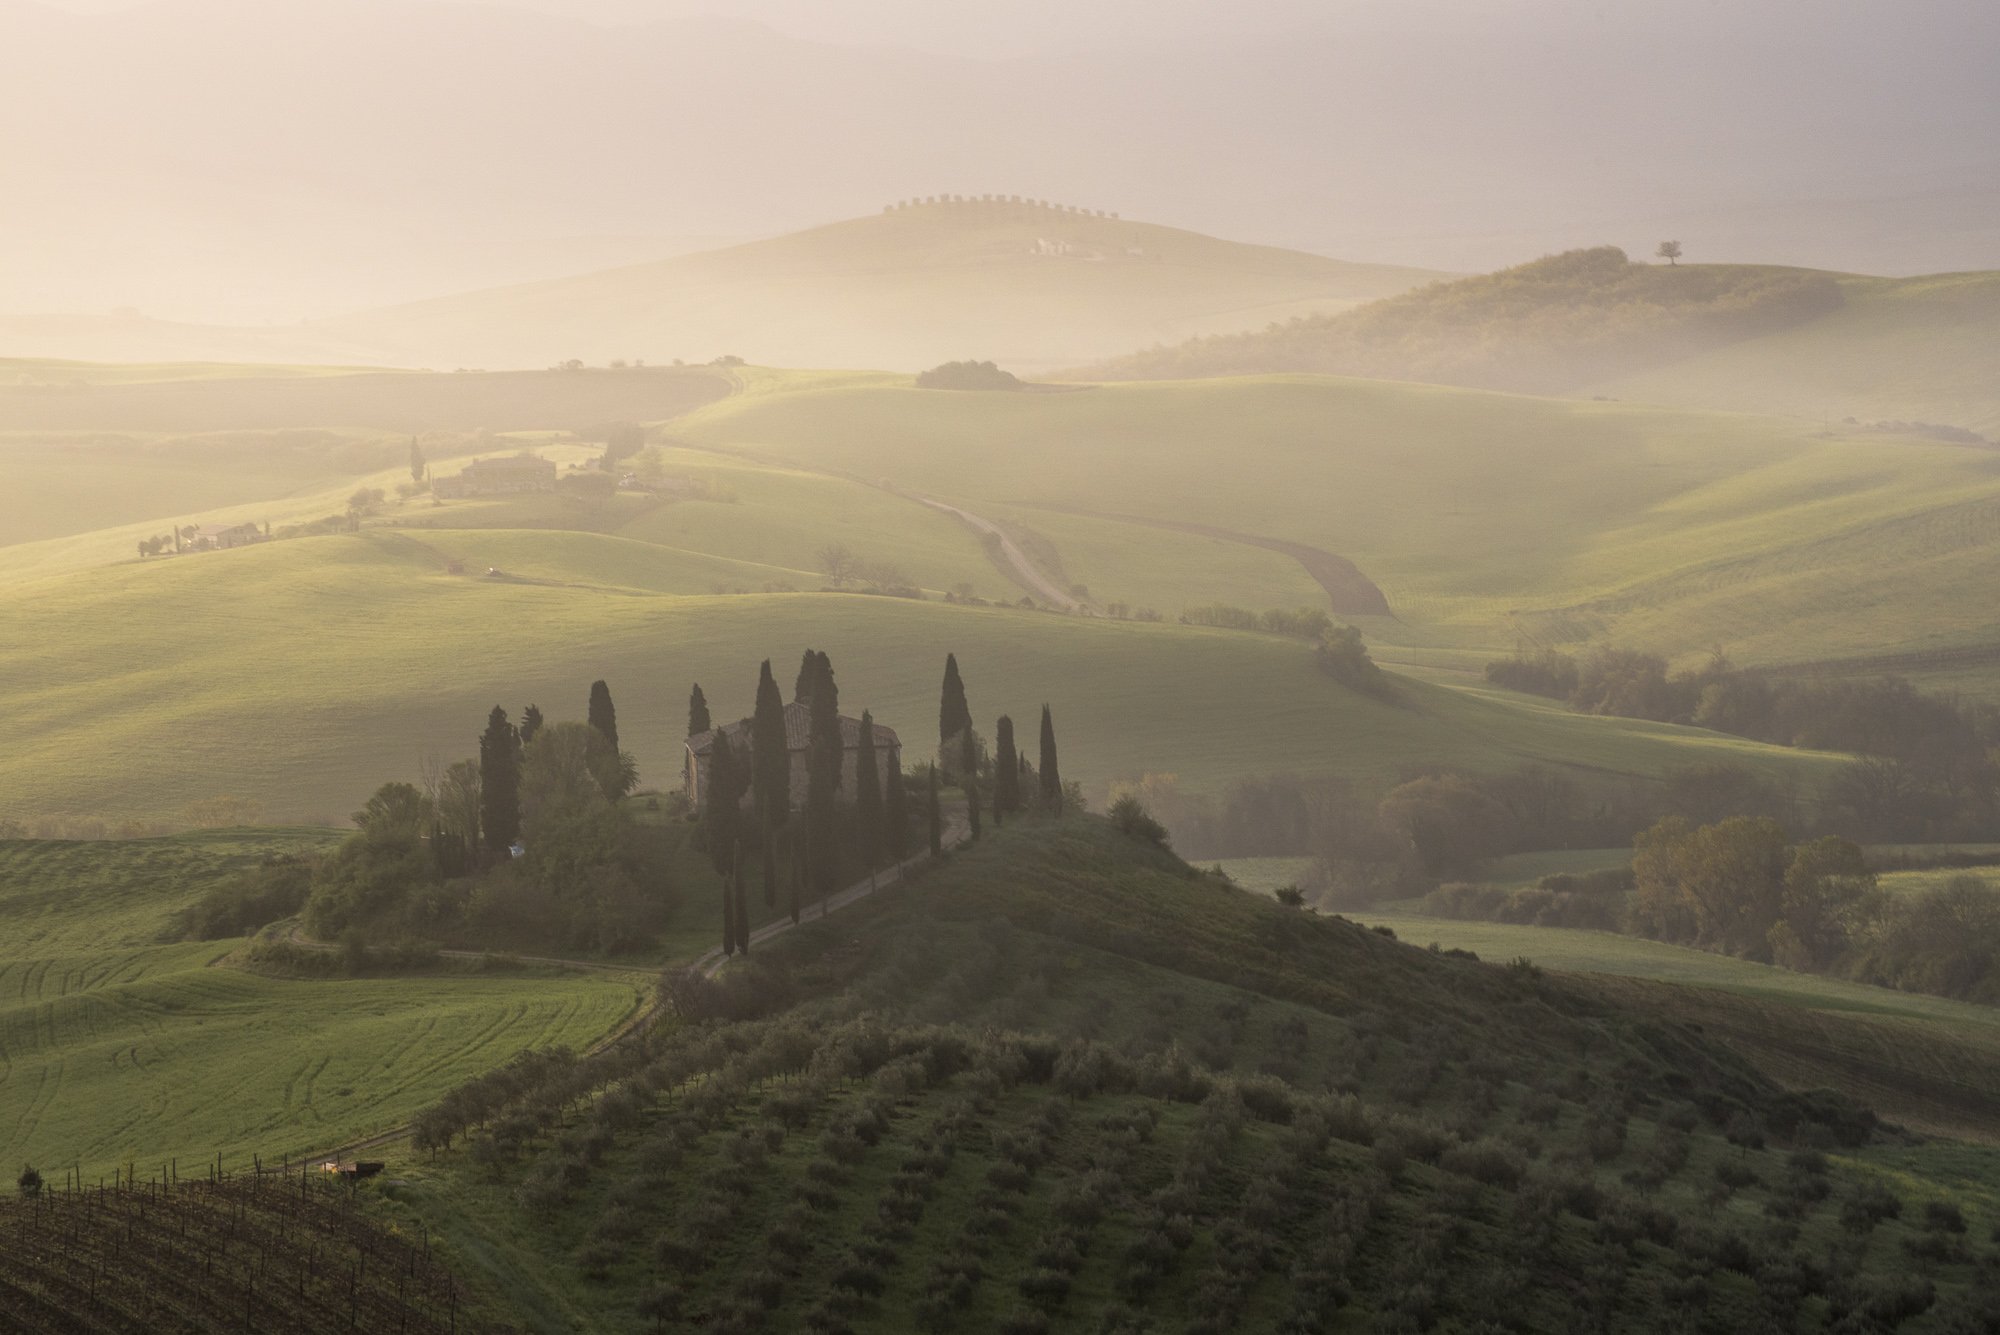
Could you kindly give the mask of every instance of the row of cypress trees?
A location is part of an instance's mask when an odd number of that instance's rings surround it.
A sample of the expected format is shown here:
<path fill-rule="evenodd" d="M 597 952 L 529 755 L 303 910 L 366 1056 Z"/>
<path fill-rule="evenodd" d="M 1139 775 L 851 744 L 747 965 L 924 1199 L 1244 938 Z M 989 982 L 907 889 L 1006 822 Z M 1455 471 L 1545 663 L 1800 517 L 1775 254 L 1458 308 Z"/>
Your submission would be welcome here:
<path fill-rule="evenodd" d="M 495 704 L 479 741 L 480 803 L 480 840 L 490 853 L 504 852 L 520 838 L 522 822 L 520 793 L 523 753 L 544 725 L 544 717 L 536 704 L 530 703 L 524 708 L 519 726 L 514 724 L 503 706 Z M 613 759 L 623 756 L 619 747 L 615 708 L 607 683 L 601 679 L 591 684 L 586 722 L 602 736 Z M 622 796 L 636 771 L 626 768 L 619 783 L 607 787 L 606 795 L 614 800 Z"/>
<path fill-rule="evenodd" d="M 1032 787 L 1039 810 L 1060 815 L 1065 801 L 1051 707 L 1044 702 L 1041 715 L 1039 767 L 1030 766 L 1024 753 L 1017 749 L 1013 719 L 1004 713 L 996 720 L 991 799 L 995 827 L 1003 825 L 1007 816 L 1025 811 Z M 981 834 L 981 796 L 979 792 L 980 747 L 961 674 L 954 655 L 948 653 L 940 697 L 940 757 L 954 760 L 967 801 L 970 832 L 975 839 Z"/>

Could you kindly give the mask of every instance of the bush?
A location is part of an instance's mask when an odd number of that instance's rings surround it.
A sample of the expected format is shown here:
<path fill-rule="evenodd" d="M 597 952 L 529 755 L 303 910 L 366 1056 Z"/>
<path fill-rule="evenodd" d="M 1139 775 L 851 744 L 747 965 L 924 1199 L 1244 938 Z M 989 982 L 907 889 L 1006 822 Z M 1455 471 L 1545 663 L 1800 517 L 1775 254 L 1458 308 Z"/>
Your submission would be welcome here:
<path fill-rule="evenodd" d="M 1016 376 L 1000 368 L 992 361 L 967 361 L 946 362 L 921 373 L 916 377 L 916 388 L 981 391 L 985 390 L 1018 391 L 1024 386 Z"/>
<path fill-rule="evenodd" d="M 1128 793 L 1118 798 L 1111 806 L 1107 814 L 1116 828 L 1126 836 L 1163 849 L 1170 848 L 1168 832 L 1164 826 L 1150 815 L 1136 797 Z"/>

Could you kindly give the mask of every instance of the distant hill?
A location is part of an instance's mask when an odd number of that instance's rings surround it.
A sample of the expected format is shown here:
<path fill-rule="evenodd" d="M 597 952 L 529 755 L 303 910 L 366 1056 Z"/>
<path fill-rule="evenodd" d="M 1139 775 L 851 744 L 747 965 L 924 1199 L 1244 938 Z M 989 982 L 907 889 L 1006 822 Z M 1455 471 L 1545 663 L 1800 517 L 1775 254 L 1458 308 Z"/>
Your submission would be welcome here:
<path fill-rule="evenodd" d="M 1283 372 L 1313 372 L 1549 393 L 1564 393 L 1590 381 L 1643 368 L 1816 319 L 1842 306 L 1845 294 L 1832 274 L 1761 266 L 1655 266 L 1634 263 L 1615 246 L 1562 253 L 1490 274 L 1435 284 L 1343 313 L 1301 317 L 1259 332 L 1206 337 L 1125 357 L 1084 371 L 1102 379 L 1179 378 Z"/>
<path fill-rule="evenodd" d="M 2000 272 L 1883 278 L 1769 266 L 1636 264 L 1612 247 L 1559 254 L 1487 275 L 1439 283 L 1346 312 L 1297 319 L 1259 331 L 1193 339 L 1087 367 L 1077 374 L 1100 379 L 1167 379 L 1304 371 L 1812 417 L 1853 425 L 1883 424 L 1952 439 L 1950 428 L 2000 438 L 2000 384 L 1990 371 L 2000 360 Z"/>
<path fill-rule="evenodd" d="M 1609 397 L 1732 410 L 1778 412 L 1842 421 L 1932 423 L 1972 430 L 1994 440 L 2000 435 L 2000 272 L 1976 272 L 1899 279 L 1843 277 L 1843 306 L 1814 320 L 1588 387 Z"/>
<path fill-rule="evenodd" d="M 563 279 L 462 294 L 314 323 L 297 332 L 322 345 L 359 347 L 396 364 L 538 366 L 574 357 L 595 363 L 618 358 L 705 360 L 736 353 L 763 364 L 917 369 L 968 355 L 1027 370 L 1053 367 L 1163 339 L 1178 339 L 1350 307 L 1437 278 L 1426 270 L 1348 263 L 1302 252 L 1244 244 L 1072 207 L 996 197 L 910 204 L 869 216 L 731 248 Z"/>

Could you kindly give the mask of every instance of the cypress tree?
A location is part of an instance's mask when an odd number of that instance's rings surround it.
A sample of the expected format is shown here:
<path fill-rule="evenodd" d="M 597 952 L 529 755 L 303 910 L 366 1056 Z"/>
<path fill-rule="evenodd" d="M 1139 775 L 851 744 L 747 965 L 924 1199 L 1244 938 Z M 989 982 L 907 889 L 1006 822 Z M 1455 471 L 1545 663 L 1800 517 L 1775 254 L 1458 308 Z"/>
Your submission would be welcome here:
<path fill-rule="evenodd" d="M 880 864 L 884 839 L 882 830 L 883 802 L 875 750 L 872 714 L 865 709 L 861 719 L 857 762 L 856 821 L 859 849 L 863 862 L 869 871 L 872 886 L 875 871 Z"/>
<path fill-rule="evenodd" d="M 523 712 L 522 721 L 519 727 L 520 740 L 523 747 L 528 745 L 543 725 L 544 719 L 539 707 L 531 703 Z"/>
<path fill-rule="evenodd" d="M 738 947 L 739 951 L 747 955 L 750 948 L 750 930 L 747 906 L 748 902 L 747 890 L 744 884 L 739 863 L 738 869 L 731 879 L 734 887 L 735 927 Z"/>
<path fill-rule="evenodd" d="M 959 669 L 954 654 L 948 654 L 942 683 L 940 703 L 940 753 L 959 733 L 970 733 L 973 723 Z"/>
<path fill-rule="evenodd" d="M 480 816 L 487 847 L 494 852 L 504 851 L 518 838 L 520 826 L 519 795 L 519 748 L 518 737 L 503 708 L 495 705 L 479 746 L 481 779 Z"/>
<path fill-rule="evenodd" d="M 800 667 L 795 679 L 793 701 L 797 703 L 809 703 L 813 685 L 818 673 L 818 656 L 816 651 L 809 648 L 803 652 Z"/>
<path fill-rule="evenodd" d="M 692 688 L 689 705 L 688 726 L 687 736 L 691 737 L 710 731 L 712 727 L 709 711 L 702 688 L 696 682 Z"/>
<path fill-rule="evenodd" d="M 1060 814 L 1063 803 L 1063 791 L 1058 765 L 1056 741 L 1051 711 L 1046 702 L 1043 707 L 1041 722 L 1039 776 L 1041 801 L 1050 814 Z"/>
<path fill-rule="evenodd" d="M 412 482 L 422 484 L 428 465 L 417 436 L 413 435 L 410 442 L 409 455 L 409 466 Z"/>
<path fill-rule="evenodd" d="M 733 954 L 738 946 L 738 911 L 736 903 L 736 859 L 738 836 L 738 790 L 735 755 L 726 734 L 717 734 L 711 748 L 708 794 L 704 811 L 704 833 L 711 862 L 723 882 L 724 944 L 725 955 Z"/>
<path fill-rule="evenodd" d="M 603 680 L 597 680 L 590 688 L 587 720 L 589 725 L 605 737 L 610 744 L 611 752 L 615 755 L 620 751 L 615 711 L 607 683 Z"/>
<path fill-rule="evenodd" d="M 806 803 L 807 853 L 814 886 L 822 901 L 823 914 L 839 879 L 839 848 L 836 795 L 843 781 L 844 741 L 839 722 L 830 660 L 823 654 L 808 653 L 813 662 L 807 683 L 811 717 L 809 733 L 808 787 Z"/>
<path fill-rule="evenodd" d="M 937 769 L 935 765 L 927 766 L 928 784 L 927 800 L 930 853 L 933 858 L 941 857 L 943 851 L 942 842 L 942 819 L 938 787 Z"/>
<path fill-rule="evenodd" d="M 962 733 L 961 780 L 967 804 L 970 839 L 977 840 L 981 834 L 981 821 L 977 766 L 977 748 L 973 732 L 968 728 Z"/>
<path fill-rule="evenodd" d="M 1016 811 L 1019 805 L 1019 768 L 1011 717 L 1003 714 L 996 723 L 996 751 L 994 765 L 994 784 L 993 803 L 996 828 L 1002 825 L 1006 814 Z"/>
<path fill-rule="evenodd" d="M 887 750 L 884 770 L 885 784 L 883 822 L 887 853 L 892 860 L 899 864 L 908 857 L 908 824 L 907 797 L 897 748 L 892 747 Z"/>
<path fill-rule="evenodd" d="M 776 905 L 776 861 L 777 834 L 790 818 L 790 751 L 785 725 L 783 701 L 768 658 L 761 664 L 751 735 L 754 787 L 763 852 L 762 877 L 766 907 Z"/>

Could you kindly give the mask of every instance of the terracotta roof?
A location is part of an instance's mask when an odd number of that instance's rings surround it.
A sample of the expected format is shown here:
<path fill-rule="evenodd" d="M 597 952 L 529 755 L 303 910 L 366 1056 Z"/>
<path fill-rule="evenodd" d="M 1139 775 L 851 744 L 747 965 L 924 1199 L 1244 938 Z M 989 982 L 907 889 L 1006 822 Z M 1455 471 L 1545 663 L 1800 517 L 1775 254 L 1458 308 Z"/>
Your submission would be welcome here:
<path fill-rule="evenodd" d="M 709 754 L 717 733 L 727 734 L 733 748 L 745 745 L 753 721 L 747 718 L 689 737 L 686 744 L 689 751 L 698 756 Z M 796 701 L 785 706 L 784 713 L 788 751 L 807 751 L 810 741 L 810 709 L 806 704 Z M 859 749 L 861 721 L 841 714 L 839 720 L 845 749 Z M 892 728 L 877 722 L 874 726 L 876 748 L 900 747 L 900 740 Z"/>

